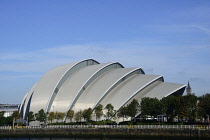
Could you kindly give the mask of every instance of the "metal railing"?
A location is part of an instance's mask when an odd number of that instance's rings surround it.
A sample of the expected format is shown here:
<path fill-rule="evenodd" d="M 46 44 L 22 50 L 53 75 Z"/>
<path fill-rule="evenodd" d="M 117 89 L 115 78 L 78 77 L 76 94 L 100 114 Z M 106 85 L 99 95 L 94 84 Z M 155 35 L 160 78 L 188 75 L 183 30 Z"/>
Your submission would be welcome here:
<path fill-rule="evenodd" d="M 210 125 L 47 125 L 45 126 L 15 126 L 14 128 L 15 128 L 20 129 L 29 129 L 46 128 L 46 129 L 49 128 L 49 129 L 56 128 L 61 128 L 78 129 L 96 129 L 100 128 L 117 129 L 203 129 L 207 130 L 206 129 L 210 130 Z M 0 129 L 13 129 L 13 126 L 0 126 Z"/>

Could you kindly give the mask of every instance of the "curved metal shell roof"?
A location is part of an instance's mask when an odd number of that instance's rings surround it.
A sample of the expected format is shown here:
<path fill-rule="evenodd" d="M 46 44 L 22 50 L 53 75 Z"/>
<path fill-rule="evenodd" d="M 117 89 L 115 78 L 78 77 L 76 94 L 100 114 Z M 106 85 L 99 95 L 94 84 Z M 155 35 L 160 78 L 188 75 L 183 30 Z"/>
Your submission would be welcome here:
<path fill-rule="evenodd" d="M 47 72 L 40 80 L 37 84 L 35 89 L 34 92 L 30 107 L 30 109 L 34 111 L 34 112 L 38 112 L 41 109 L 45 109 L 47 113 L 49 111 L 48 106 L 52 97 L 53 95 L 54 97 L 54 92 L 57 92 L 56 89 L 57 86 L 62 79 L 68 71 L 70 71 L 75 67 L 77 66 L 77 70 L 87 66 L 90 65 L 98 64 L 98 62 L 94 60 L 88 59 L 90 60 L 85 60 L 78 62 L 68 64 L 56 67 Z M 75 71 L 74 69 L 73 72 Z M 68 76 L 70 76 L 69 74 Z"/>
<path fill-rule="evenodd" d="M 24 117 L 30 110 L 36 113 L 41 109 L 45 109 L 45 112 L 57 111 L 62 112 L 66 112 L 70 109 L 77 111 L 86 109 L 90 107 L 94 109 L 99 103 L 105 106 L 110 103 L 113 105 L 115 110 L 117 110 L 129 103 L 132 99 L 136 99 L 140 101 L 142 97 L 155 97 L 159 99 L 172 94 L 183 94 L 183 90 L 186 86 L 181 84 L 167 83 L 163 81 L 163 76 L 157 75 L 151 75 L 145 74 L 141 68 L 124 68 L 121 64 L 117 62 L 113 63 L 109 63 L 99 64 L 96 60 L 90 59 L 85 60 L 60 66 L 54 68 L 48 71 L 32 88 L 24 98 L 21 104 L 20 111 Z"/>
<path fill-rule="evenodd" d="M 79 97 L 80 95 L 96 77 L 111 69 L 122 67 L 119 63 L 109 63 L 107 64 L 100 64 L 92 66 L 89 66 L 79 70 L 72 75 L 63 85 L 56 96 L 51 108 L 51 111 L 57 111 L 66 112 L 70 109 L 71 109 L 74 104 Z"/>
<path fill-rule="evenodd" d="M 33 94 L 34 89 L 35 90 L 37 83 L 36 83 L 27 94 L 25 98 L 24 104 L 22 105 L 21 103 L 22 107 L 22 110 L 20 111 L 23 111 L 22 116 L 24 119 L 27 111 L 28 112 L 30 105 L 30 100 Z"/>
<path fill-rule="evenodd" d="M 160 82 L 160 83 L 149 91 L 145 96 L 148 97 L 153 97 L 154 95 L 155 94 L 156 94 L 156 98 L 160 99 L 167 96 L 172 94 L 181 89 L 186 87 L 185 85 L 172 83 L 162 82 Z"/>
<path fill-rule="evenodd" d="M 137 72 L 135 73 L 140 73 L 140 69 L 138 68 L 120 68 L 118 69 L 113 69 L 109 71 L 108 71 L 100 76 L 88 86 L 84 92 L 77 101 L 74 107 L 74 110 L 79 110 L 85 108 L 94 108 L 100 100 L 101 99 L 110 91 L 111 91 L 111 88 L 121 79 L 132 73 Z"/>
<path fill-rule="evenodd" d="M 106 96 L 107 97 L 103 99 L 100 104 L 104 105 L 105 106 L 110 103 L 115 107 L 115 110 L 117 110 L 127 102 L 139 91 L 143 88 L 152 83 L 150 82 L 156 80 L 157 80 L 163 76 L 155 75 L 150 75 L 140 74 L 136 74 L 130 77 L 120 84 Z"/>

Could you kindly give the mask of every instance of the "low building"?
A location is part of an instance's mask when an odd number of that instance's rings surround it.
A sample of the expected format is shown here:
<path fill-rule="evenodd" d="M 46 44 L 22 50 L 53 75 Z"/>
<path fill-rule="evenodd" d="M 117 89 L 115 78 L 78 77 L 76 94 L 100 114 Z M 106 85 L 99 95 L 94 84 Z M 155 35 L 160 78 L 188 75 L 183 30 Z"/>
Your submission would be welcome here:
<path fill-rule="evenodd" d="M 0 104 L 0 112 L 4 111 L 5 113 L 4 112 L 4 117 L 8 117 L 12 115 L 14 113 L 12 112 L 18 110 L 19 106 L 19 104 Z"/>

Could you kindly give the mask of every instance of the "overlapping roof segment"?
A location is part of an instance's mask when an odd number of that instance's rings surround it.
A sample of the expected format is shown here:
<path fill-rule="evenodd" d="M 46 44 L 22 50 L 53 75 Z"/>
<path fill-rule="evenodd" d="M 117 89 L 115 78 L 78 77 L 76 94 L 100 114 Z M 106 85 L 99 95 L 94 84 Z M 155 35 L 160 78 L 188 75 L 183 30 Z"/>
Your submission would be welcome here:
<path fill-rule="evenodd" d="M 180 90 L 184 90 L 181 92 L 183 93 L 186 86 L 181 84 L 170 83 L 166 82 L 159 82 L 159 84 L 153 88 L 145 95 L 143 96 L 146 97 L 144 96 L 149 97 L 153 97 L 155 93 L 156 97 L 156 98 L 160 99 L 167 96 L 175 93 Z"/>
<path fill-rule="evenodd" d="M 135 74 L 122 82 L 106 96 L 100 103 L 104 106 L 105 106 L 109 103 L 113 103 L 112 104 L 115 108 L 115 110 L 117 110 L 130 100 L 138 93 L 140 96 L 141 92 L 140 91 L 145 88 L 149 85 L 154 81 L 161 80 L 162 78 L 162 76 L 156 75 L 136 74 Z"/>
<path fill-rule="evenodd" d="M 37 83 L 35 84 L 34 84 L 32 88 L 30 90 L 26 95 L 23 100 L 21 104 L 20 111 L 22 114 L 22 116 L 24 119 L 26 114 L 24 113 L 28 112 L 30 105 L 31 101 L 30 103 L 31 99 L 31 98 L 36 87 Z"/>
<path fill-rule="evenodd" d="M 86 88 L 99 76 L 105 72 L 112 69 L 120 68 L 124 67 L 121 64 L 117 63 L 106 63 L 104 64 L 100 64 L 92 66 L 88 66 L 84 68 L 79 70 L 72 75 L 63 85 L 55 98 L 51 108 L 51 111 L 57 111 L 66 112 L 74 106 L 74 104 Z"/>
<path fill-rule="evenodd" d="M 76 110 L 78 110 L 86 108 L 94 108 L 111 90 L 113 88 L 118 84 L 116 83 L 120 83 L 122 79 L 131 76 L 132 74 L 143 73 L 143 71 L 139 68 L 120 68 L 118 69 L 113 69 L 108 71 L 100 76 L 95 80 L 85 89 L 84 93 L 80 96 L 75 105 L 73 109 Z"/>
<path fill-rule="evenodd" d="M 25 97 L 22 102 L 22 111 L 24 115 L 30 111 L 37 112 L 41 109 L 43 109 L 47 112 L 53 111 L 66 112 L 70 109 L 72 109 L 75 111 L 82 110 L 86 109 L 90 107 L 93 109 L 99 104 L 106 106 L 106 104 L 111 103 L 114 107 L 115 110 L 117 110 L 121 107 L 129 103 L 132 99 L 136 99 L 140 101 L 142 97 L 154 97 L 161 98 L 175 93 L 178 94 L 183 94 L 183 89 L 185 89 L 185 85 L 169 83 L 165 83 L 163 80 L 163 76 L 157 75 L 149 75 L 145 74 L 141 68 L 124 68 L 121 64 L 117 62 L 113 63 L 108 63 L 100 64 L 96 61 L 92 59 L 88 59 L 82 61 L 68 64 L 56 67 L 47 72 L 36 85 L 29 92 Z"/>
<path fill-rule="evenodd" d="M 37 84 L 33 94 L 33 97 L 31 101 L 30 108 L 33 112 L 37 112 L 41 109 L 44 109 L 47 113 L 49 110 L 49 105 L 50 107 L 52 103 L 56 93 L 58 92 L 58 86 L 62 86 L 62 85 L 68 77 L 76 71 L 80 69 L 89 65 L 92 65 L 99 64 L 97 61 L 90 59 L 86 60 L 85 60 L 78 62 L 72 63 L 56 67 L 47 72 L 40 80 Z M 58 83 L 62 82 L 62 84 L 60 84 Z"/>

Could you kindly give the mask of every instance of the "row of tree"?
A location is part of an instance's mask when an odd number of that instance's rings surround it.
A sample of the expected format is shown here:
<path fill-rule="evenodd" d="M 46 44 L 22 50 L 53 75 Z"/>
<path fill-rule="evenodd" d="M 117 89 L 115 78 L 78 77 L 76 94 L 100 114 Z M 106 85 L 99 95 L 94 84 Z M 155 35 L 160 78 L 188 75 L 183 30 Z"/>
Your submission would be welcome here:
<path fill-rule="evenodd" d="M 13 114 L 11 116 L 7 117 L 4 116 L 5 112 L 6 111 L 1 111 L 0 114 L 0 126 L 5 125 L 12 125 L 14 120 L 16 120 L 20 118 L 20 113 L 17 111 L 13 111 Z"/>
<path fill-rule="evenodd" d="M 37 113 L 29 112 L 26 117 L 25 119 L 29 120 L 27 121 L 32 121 L 37 120 L 41 122 L 45 122 L 48 121 L 52 123 L 52 122 L 56 120 L 56 122 L 68 119 L 72 122 L 72 120 L 75 120 L 77 122 L 86 121 L 88 122 L 92 120 L 100 121 L 100 120 L 102 116 L 106 118 L 106 120 L 110 120 L 113 118 L 120 117 L 124 118 L 128 116 L 132 118 L 135 117 L 136 114 L 138 110 L 138 105 L 139 107 L 138 101 L 134 99 L 132 102 L 125 107 L 122 107 L 117 113 L 112 104 L 107 104 L 103 109 L 103 105 L 100 104 L 93 110 L 90 108 L 82 110 L 77 111 L 79 112 L 74 112 L 74 110 L 70 110 L 66 113 L 62 112 L 53 112 L 45 113 L 43 109 L 42 109 Z"/>
<path fill-rule="evenodd" d="M 140 104 L 141 117 L 153 116 L 156 117 L 161 114 L 166 116 L 168 121 L 173 121 L 175 117 L 179 120 L 177 121 L 193 122 L 197 121 L 199 119 L 209 119 L 210 111 L 210 94 L 206 94 L 202 96 L 198 97 L 193 94 L 192 95 L 180 96 L 168 96 L 159 100 L 156 98 L 149 98 L 147 97 L 143 98 Z"/>
<path fill-rule="evenodd" d="M 102 116 L 107 120 L 121 118 L 124 120 L 129 118 L 132 120 L 138 116 L 135 115 L 141 114 L 137 117 L 146 118 L 150 116 L 155 118 L 159 115 L 166 116 L 167 120 L 171 123 L 175 118 L 182 121 L 194 122 L 199 119 L 209 119 L 210 113 L 210 94 L 205 94 L 205 95 L 198 97 L 194 95 L 178 96 L 173 96 L 173 95 L 165 97 L 160 100 L 156 98 L 152 98 L 146 97 L 142 98 L 140 103 L 134 99 L 126 106 L 121 107 L 118 111 L 114 110 L 113 104 L 108 104 L 104 107 L 100 103 L 93 111 L 91 108 L 80 110 L 77 113 L 70 109 L 67 113 L 59 112 L 53 112 L 45 113 L 42 108 L 38 113 L 29 112 L 25 119 L 29 121 L 33 121 L 36 120 L 42 122 L 47 122 L 45 121 L 51 122 L 56 121 L 56 122 L 68 119 L 72 122 L 74 120 L 77 122 L 86 121 L 88 122 L 92 120 L 100 121 Z M 18 111 L 14 111 L 13 115 L 11 117 L 7 118 L 4 117 L 4 112 L 0 112 L 0 124 L 4 124 L 7 122 L 11 123 L 13 118 L 19 119 L 20 115 Z"/>

